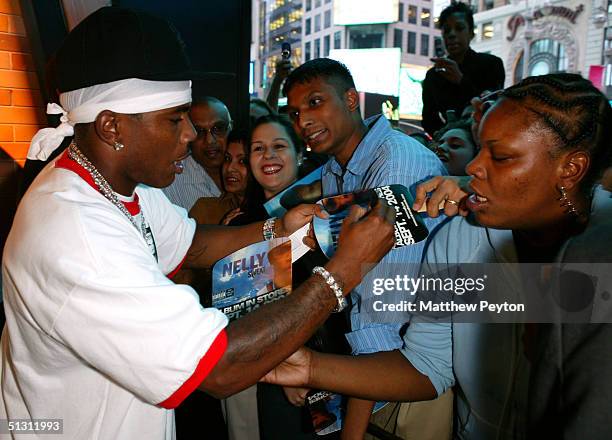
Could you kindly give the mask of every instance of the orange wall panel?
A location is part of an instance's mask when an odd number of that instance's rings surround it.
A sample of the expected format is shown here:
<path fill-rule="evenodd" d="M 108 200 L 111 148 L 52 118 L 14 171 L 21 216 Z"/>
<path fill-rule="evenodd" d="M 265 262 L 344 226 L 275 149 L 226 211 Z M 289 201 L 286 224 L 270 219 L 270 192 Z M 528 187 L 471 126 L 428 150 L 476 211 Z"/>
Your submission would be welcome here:
<path fill-rule="evenodd" d="M 31 139 L 38 129 L 46 126 L 46 119 L 37 76 L 33 63 L 29 41 L 23 21 L 19 0 L 0 0 L 0 184 L 0 201 L 7 215 L 0 216 L 0 255 L 12 221 L 12 216 L 17 205 L 20 182 L 22 176 L 21 169 L 25 164 L 26 157 Z"/>
<path fill-rule="evenodd" d="M 0 12 L 3 13 L 22 16 L 21 6 L 20 8 L 19 0 L 0 0 Z"/>
<path fill-rule="evenodd" d="M 0 89 L 0 106 L 10 106 L 12 101 L 12 90 L 6 89 Z"/>
<path fill-rule="evenodd" d="M 7 141 L 11 142 L 15 140 L 14 135 L 14 129 L 13 125 L 8 125 L 0 124 L 0 142 L 5 142 Z"/>
<path fill-rule="evenodd" d="M 30 52 L 30 46 L 27 38 L 19 36 L 7 34 L 8 33 L 0 33 L 0 50 L 4 50 L 16 52 Z"/>
<path fill-rule="evenodd" d="M 0 51 L 0 69 L 11 69 L 11 53 L 3 51 Z"/>
<path fill-rule="evenodd" d="M 30 142 L 35 133 L 41 128 L 37 125 L 14 125 L 14 140 L 18 142 Z"/>
<path fill-rule="evenodd" d="M 43 125 L 47 122 L 45 116 L 41 108 L 15 107 L 0 107 L 0 123 L 24 124 L 33 125 Z"/>
<path fill-rule="evenodd" d="M 39 87 L 37 77 L 35 73 L 31 72 L 20 71 L 12 70 L 0 70 L 0 87 L 14 88 L 21 89 L 38 89 Z"/>
<path fill-rule="evenodd" d="M 12 91 L 12 106 L 33 107 L 44 107 L 42 96 L 38 90 L 20 90 L 16 89 Z"/>
<path fill-rule="evenodd" d="M 30 140 L 37 130 L 46 126 L 46 117 L 44 113 L 44 105 L 39 88 L 39 84 L 23 19 L 19 0 L 0 0 L 0 148 L 19 165 L 23 166 Z M 0 193 L 0 197 L 13 195 Z"/>
<path fill-rule="evenodd" d="M 0 32 L 5 32 L 5 33 L 9 32 L 9 16 L 4 14 L 0 14 Z"/>
<path fill-rule="evenodd" d="M 32 57 L 30 54 L 22 53 L 11 53 L 11 63 L 12 69 L 17 70 L 26 71 L 35 71 Z"/>
<path fill-rule="evenodd" d="M 17 160 L 21 160 L 21 161 L 25 160 L 27 156 L 27 152 L 29 148 L 29 142 L 0 142 L 0 146 L 3 150 L 7 152 L 12 159 Z"/>
<path fill-rule="evenodd" d="M 16 34 L 22 36 L 26 36 L 25 26 L 22 18 L 18 16 L 12 15 L 8 16 L 8 33 L 12 34 Z"/>

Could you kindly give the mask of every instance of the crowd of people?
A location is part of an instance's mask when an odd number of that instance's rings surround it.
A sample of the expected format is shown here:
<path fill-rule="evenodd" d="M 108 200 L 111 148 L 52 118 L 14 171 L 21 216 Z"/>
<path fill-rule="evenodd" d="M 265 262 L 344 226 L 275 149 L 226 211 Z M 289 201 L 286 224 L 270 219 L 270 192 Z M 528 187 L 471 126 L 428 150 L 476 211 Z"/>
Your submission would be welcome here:
<path fill-rule="evenodd" d="M 395 128 L 382 114 L 363 120 L 353 77 L 344 64 L 322 57 L 293 68 L 283 59 L 270 102 L 252 99 L 248 127 L 235 123 L 225 103 L 212 96 L 192 96 L 192 72 L 179 35 L 164 19 L 119 7 L 102 7 L 73 29 L 55 57 L 62 125 L 40 131 L 32 140 L 31 156 L 46 158 L 63 145 L 65 149 L 42 170 L 21 201 L 3 254 L 2 273 L 6 325 L 2 333 L 0 365 L 0 420 L 61 420 L 61 435 L 76 439 L 188 438 L 271 439 L 363 439 L 375 432 L 388 438 L 449 439 L 611 438 L 612 426 L 607 408 L 612 399 L 612 385 L 605 373 L 612 365 L 612 323 L 605 301 L 609 291 L 612 197 L 600 180 L 612 163 L 612 109 L 606 97 L 579 74 L 559 73 L 527 78 L 504 90 L 504 69 L 500 58 L 469 49 L 475 26 L 469 5 L 453 2 L 438 19 L 447 55 L 435 57 L 423 85 L 423 129 L 432 137 L 426 146 Z M 232 322 L 212 305 L 211 267 L 218 260 L 253 243 L 287 236 L 327 214 L 316 202 L 326 197 L 397 184 L 409 189 L 429 235 L 427 240 L 401 247 L 394 246 L 396 209 L 381 200 L 368 208 L 353 206 L 343 222 L 335 253 L 328 259 L 317 245 L 312 229 L 302 240 L 312 250 L 292 264 L 291 293 Z M 430 316 L 402 311 L 388 320 L 371 313 L 374 281 L 435 276 L 457 277 L 457 264 L 478 264 L 505 268 L 490 287 L 511 295 L 544 294 L 556 278 L 553 269 L 586 262 L 589 271 L 558 294 L 559 311 L 552 318 L 489 322 L 464 322 L 453 314 Z M 341 430 L 323 435 L 316 433 L 307 402 L 310 390 L 324 390 L 344 395 Z M 315 172 L 319 178 L 300 189 L 300 197 L 283 197 L 285 213 L 271 218 L 264 206 L 303 177 Z M 9 438 L 27 438 L 42 431 L 7 424 Z M 117 41 L 125 52 L 101 52 L 108 41 Z M 281 86 L 288 103 L 280 115 L 277 103 Z M 413 304 L 427 292 L 401 296 Z M 538 264 L 537 277 L 527 268 Z"/>

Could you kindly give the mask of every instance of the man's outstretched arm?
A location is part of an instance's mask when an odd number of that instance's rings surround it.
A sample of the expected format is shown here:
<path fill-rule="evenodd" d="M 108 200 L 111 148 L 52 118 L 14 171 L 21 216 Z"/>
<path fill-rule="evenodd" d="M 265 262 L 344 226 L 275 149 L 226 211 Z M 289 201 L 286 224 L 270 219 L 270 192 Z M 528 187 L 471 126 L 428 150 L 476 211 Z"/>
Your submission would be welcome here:
<path fill-rule="evenodd" d="M 263 381 L 288 386 L 304 386 L 316 389 L 321 389 L 372 401 L 414 401 L 429 400 L 437 397 L 437 392 L 429 378 L 417 370 L 399 350 L 354 356 L 319 353 L 302 348 L 266 376 Z"/>
<path fill-rule="evenodd" d="M 212 267 L 215 262 L 226 256 L 251 244 L 264 240 L 263 233 L 263 221 L 243 226 L 230 226 L 198 225 L 194 237 L 192 244 L 188 251 L 184 264 L 184 269 Z M 300 205 L 289 211 L 281 218 L 275 220 L 275 232 L 277 236 L 287 236 L 310 222 L 315 215 L 321 216 L 321 208 L 317 205 Z"/>
<path fill-rule="evenodd" d="M 227 329 L 228 345 L 225 353 L 201 385 L 200 389 L 218 397 L 228 396 L 253 384 L 303 344 L 324 321 L 338 302 L 334 294 L 320 275 L 313 275 L 287 297 L 258 309 L 245 317 L 229 325 Z M 343 284 L 343 292 L 348 293 L 361 281 L 363 268 L 377 262 L 390 250 L 394 243 L 393 230 L 394 210 L 381 202 L 363 218 L 364 210 L 354 206 L 343 224 L 336 253 L 326 265 L 326 269 Z"/>

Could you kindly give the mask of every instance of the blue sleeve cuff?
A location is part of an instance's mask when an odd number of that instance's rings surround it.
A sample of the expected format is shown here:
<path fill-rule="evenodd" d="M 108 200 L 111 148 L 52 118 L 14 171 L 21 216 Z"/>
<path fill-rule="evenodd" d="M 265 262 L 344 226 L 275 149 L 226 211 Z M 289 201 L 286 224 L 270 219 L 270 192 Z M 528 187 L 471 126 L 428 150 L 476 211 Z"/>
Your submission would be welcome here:
<path fill-rule="evenodd" d="M 436 390 L 438 396 L 442 395 L 447 389 L 454 385 L 455 380 L 452 365 L 452 328 L 450 323 L 411 323 L 403 337 L 404 346 L 400 349 L 403 354 L 419 372 L 427 376 Z"/>
<path fill-rule="evenodd" d="M 367 326 L 348 333 L 345 336 L 352 349 L 352 355 L 365 354 L 386 351 L 390 351 L 402 348 L 403 344 L 403 340 L 400 336 L 400 330 L 403 324 L 371 324 Z"/>

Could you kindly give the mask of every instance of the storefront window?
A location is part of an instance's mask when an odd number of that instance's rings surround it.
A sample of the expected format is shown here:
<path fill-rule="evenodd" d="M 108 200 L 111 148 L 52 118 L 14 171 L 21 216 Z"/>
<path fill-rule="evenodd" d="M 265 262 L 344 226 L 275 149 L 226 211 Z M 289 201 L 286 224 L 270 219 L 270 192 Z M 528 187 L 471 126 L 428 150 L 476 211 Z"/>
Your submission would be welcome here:
<path fill-rule="evenodd" d="M 551 67 L 549 63 L 543 60 L 541 60 L 532 64 L 530 70 L 530 76 L 534 76 L 545 75 L 550 73 Z"/>
<path fill-rule="evenodd" d="M 482 39 L 484 40 L 488 39 L 492 39 L 494 36 L 494 26 L 492 22 L 487 22 L 482 25 L 483 30 Z"/>
<path fill-rule="evenodd" d="M 341 47 L 341 33 L 342 32 L 338 31 L 334 33 L 334 49 L 340 49 Z"/>
<path fill-rule="evenodd" d="M 423 56 L 429 56 L 429 34 L 421 34 L 421 43 L 420 54 Z"/>
<path fill-rule="evenodd" d="M 408 23 L 411 24 L 416 24 L 417 20 L 417 7 L 412 5 L 409 5 L 408 12 Z"/>
<path fill-rule="evenodd" d="M 567 70 L 568 61 L 563 44 L 553 39 L 541 39 L 532 43 L 530 48 L 529 71 L 529 76 L 542 75 Z"/>
<path fill-rule="evenodd" d="M 430 25 L 430 20 L 431 14 L 429 9 L 425 8 L 423 8 L 421 14 L 421 25 L 425 27 L 429 27 Z"/>

